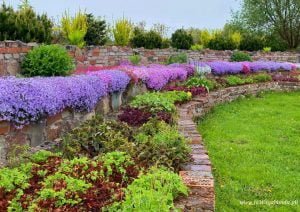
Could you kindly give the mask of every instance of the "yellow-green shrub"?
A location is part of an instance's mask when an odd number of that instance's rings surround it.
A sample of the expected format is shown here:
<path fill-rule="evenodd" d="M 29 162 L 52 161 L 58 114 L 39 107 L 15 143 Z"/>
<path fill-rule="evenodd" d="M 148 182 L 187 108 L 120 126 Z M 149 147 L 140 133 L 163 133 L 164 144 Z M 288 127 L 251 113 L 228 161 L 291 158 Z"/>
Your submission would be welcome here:
<path fill-rule="evenodd" d="M 123 18 L 116 21 L 112 30 L 115 42 L 115 44 L 120 46 L 124 46 L 128 45 L 130 40 L 133 29 L 133 25 L 130 20 L 127 19 L 123 17 Z"/>
<path fill-rule="evenodd" d="M 85 44 L 84 38 L 87 32 L 87 27 L 88 29 L 87 22 L 87 18 L 85 14 L 79 10 L 75 15 L 74 17 L 71 17 L 68 12 L 67 13 L 66 11 L 61 20 L 61 29 L 65 38 L 68 40 L 69 44 L 78 46 L 78 47 L 82 48 Z"/>

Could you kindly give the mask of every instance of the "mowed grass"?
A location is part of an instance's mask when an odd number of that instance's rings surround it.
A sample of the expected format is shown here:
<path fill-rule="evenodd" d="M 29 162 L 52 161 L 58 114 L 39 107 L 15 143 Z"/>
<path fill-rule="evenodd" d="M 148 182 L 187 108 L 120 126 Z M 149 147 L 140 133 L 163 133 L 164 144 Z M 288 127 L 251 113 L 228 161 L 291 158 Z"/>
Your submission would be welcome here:
<path fill-rule="evenodd" d="M 232 103 L 216 106 L 213 111 L 204 117 L 204 119 L 199 121 L 199 130 L 203 136 L 205 145 L 209 152 L 209 155 L 214 168 L 213 172 L 215 179 L 216 201 L 216 211 L 300 211 L 300 92 L 294 92 L 292 93 L 269 93 L 263 94 L 260 98 L 254 97 L 238 100 Z M 291 205 L 274 205 L 275 201 L 292 201 L 283 203 Z"/>

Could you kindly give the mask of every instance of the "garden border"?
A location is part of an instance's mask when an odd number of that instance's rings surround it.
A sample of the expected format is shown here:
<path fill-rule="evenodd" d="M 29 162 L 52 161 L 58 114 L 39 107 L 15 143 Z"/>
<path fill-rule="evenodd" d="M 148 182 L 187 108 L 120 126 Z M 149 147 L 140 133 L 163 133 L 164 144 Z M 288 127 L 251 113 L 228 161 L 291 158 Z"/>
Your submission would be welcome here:
<path fill-rule="evenodd" d="M 202 137 L 197 129 L 197 125 L 194 119 L 202 117 L 218 104 L 228 102 L 232 102 L 238 98 L 247 96 L 248 95 L 255 95 L 265 91 L 293 91 L 300 90 L 300 82 L 270 82 L 266 83 L 251 84 L 234 87 L 230 87 L 218 90 L 207 94 L 194 97 L 192 100 L 185 104 L 178 106 L 177 109 L 179 115 L 178 126 L 179 132 L 191 141 L 190 145 L 192 150 L 192 162 L 183 166 L 180 175 L 185 183 L 190 189 L 189 197 L 181 198 L 175 203 L 176 207 L 180 208 L 184 211 L 215 211 L 215 200 L 214 179 L 212 173 L 212 165 L 209 159 L 208 153 L 203 143 Z"/>

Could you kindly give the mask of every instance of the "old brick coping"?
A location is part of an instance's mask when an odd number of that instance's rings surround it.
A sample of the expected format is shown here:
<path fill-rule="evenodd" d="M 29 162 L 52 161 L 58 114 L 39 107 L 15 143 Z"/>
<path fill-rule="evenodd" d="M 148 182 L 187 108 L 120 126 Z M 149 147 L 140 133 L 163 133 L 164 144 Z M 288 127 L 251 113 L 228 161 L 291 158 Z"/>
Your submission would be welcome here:
<path fill-rule="evenodd" d="M 240 97 L 243 97 L 247 95 L 256 95 L 261 92 L 266 91 L 293 91 L 300 90 L 300 82 L 269 82 L 267 83 L 253 84 L 235 87 L 231 87 L 212 92 L 207 95 L 194 97 L 192 101 L 178 107 L 177 110 L 179 115 L 178 126 L 179 132 L 191 141 L 190 146 L 192 150 L 192 162 L 183 166 L 180 175 L 185 183 L 190 189 L 189 197 L 181 198 L 175 202 L 176 207 L 180 208 L 184 211 L 215 211 L 215 200 L 214 179 L 212 173 L 212 165 L 209 159 L 208 153 L 203 144 L 202 138 L 197 129 L 197 126 L 193 120 L 198 117 L 201 117 L 211 110 L 215 105 L 226 102 L 230 102 Z"/>

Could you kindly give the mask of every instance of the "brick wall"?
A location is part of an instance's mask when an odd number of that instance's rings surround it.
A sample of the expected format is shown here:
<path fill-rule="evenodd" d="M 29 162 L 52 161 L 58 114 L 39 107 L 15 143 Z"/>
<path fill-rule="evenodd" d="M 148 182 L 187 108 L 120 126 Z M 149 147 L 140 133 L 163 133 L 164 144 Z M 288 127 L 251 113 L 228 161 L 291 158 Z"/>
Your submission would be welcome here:
<path fill-rule="evenodd" d="M 137 53 L 141 55 L 143 63 L 160 63 L 165 62 L 167 58 L 171 55 L 177 54 L 179 52 L 184 52 L 188 54 L 189 59 L 206 61 L 217 60 L 229 60 L 232 54 L 232 51 L 221 51 L 209 50 L 197 51 L 168 49 L 163 49 L 147 50 L 143 48 L 135 49 L 128 47 L 104 46 L 97 46 L 87 47 L 83 49 L 79 49 L 73 46 L 66 46 L 69 53 L 75 60 L 78 68 L 80 68 L 92 65 L 116 65 L 121 61 L 127 60 L 130 55 Z M 20 63 L 25 54 L 32 48 L 38 44 L 30 43 L 26 44 L 19 41 L 4 41 L 0 43 L 0 76 L 17 75 L 20 71 Z M 262 60 L 260 59 L 287 62 L 300 62 L 300 54 L 295 52 L 273 52 L 269 53 L 257 52 L 249 52 L 254 60 Z"/>

